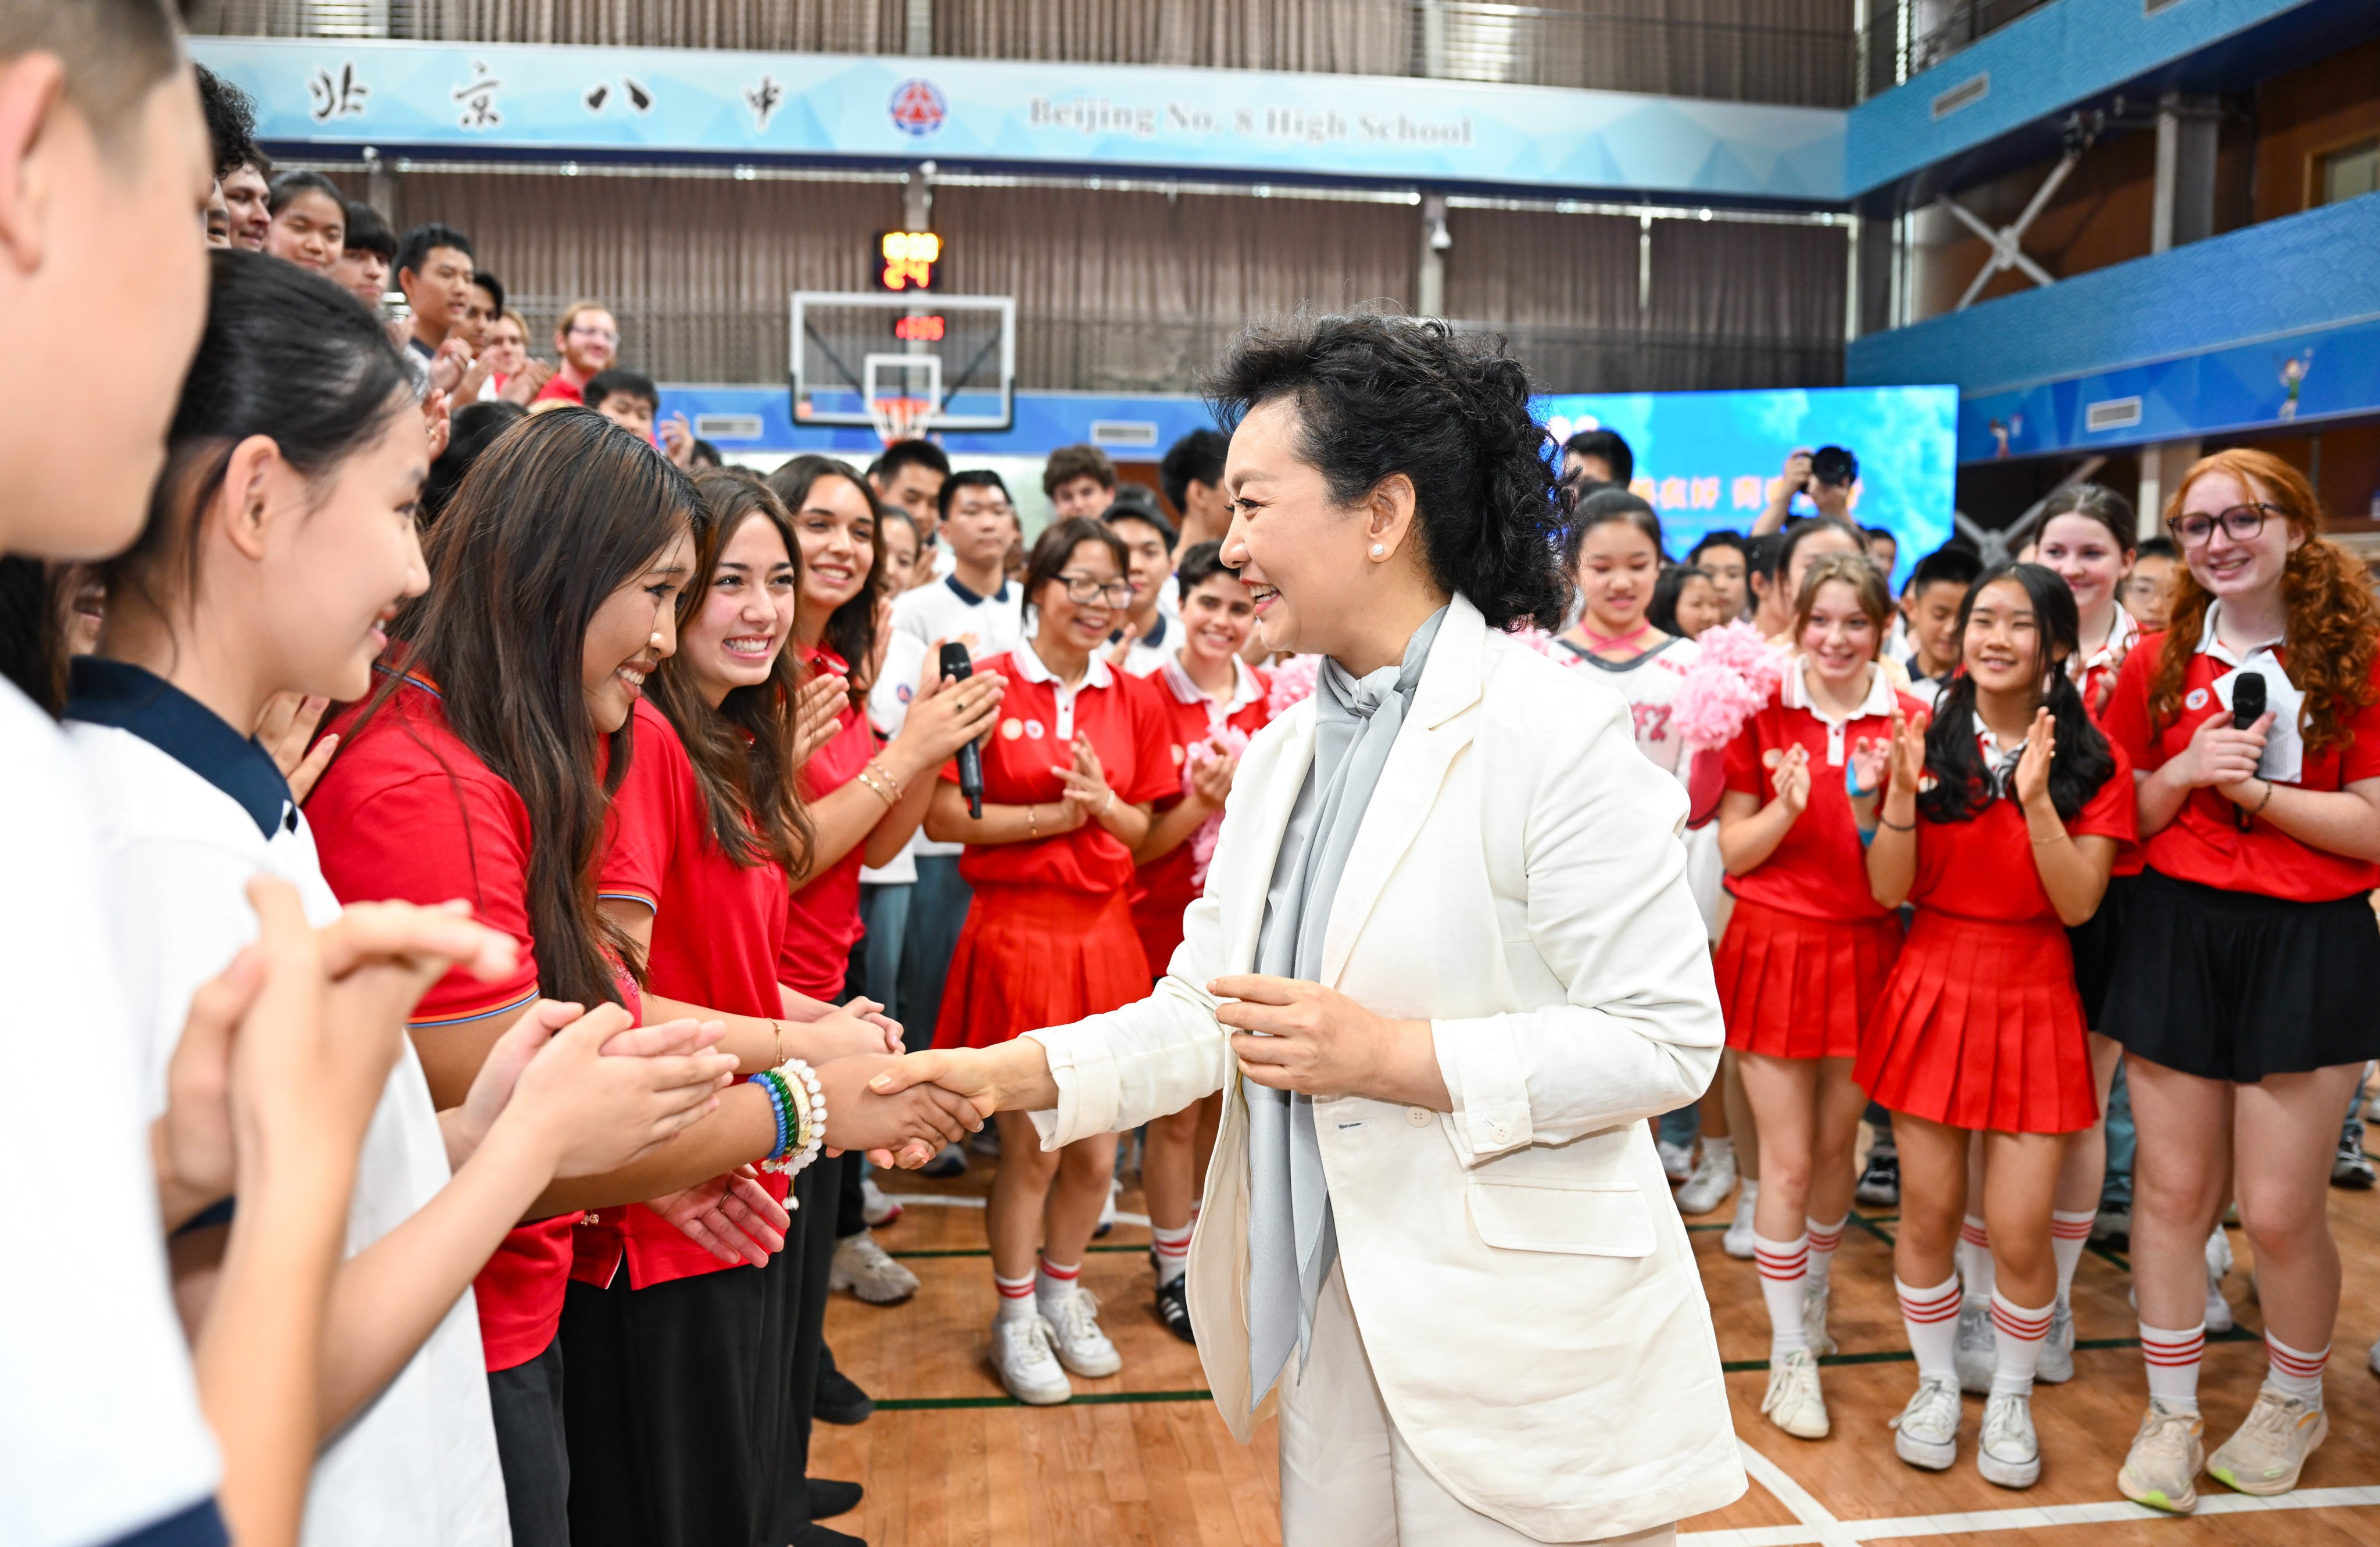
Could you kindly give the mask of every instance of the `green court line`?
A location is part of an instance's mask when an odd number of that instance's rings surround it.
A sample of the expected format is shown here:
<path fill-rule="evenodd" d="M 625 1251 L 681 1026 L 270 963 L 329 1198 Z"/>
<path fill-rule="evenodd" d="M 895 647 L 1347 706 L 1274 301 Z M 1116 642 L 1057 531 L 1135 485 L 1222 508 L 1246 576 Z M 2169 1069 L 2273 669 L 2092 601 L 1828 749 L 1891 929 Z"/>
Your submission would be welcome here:
<path fill-rule="evenodd" d="M 1886 1223 L 1897 1223 L 1898 1215 L 1891 1216 L 1888 1219 L 1871 1218 L 1853 1210 L 1848 1214 L 1848 1222 L 1888 1246 L 1895 1245 L 1895 1236 L 1879 1226 Z"/>
<path fill-rule="evenodd" d="M 929 1411 L 1018 1407 L 1027 1406 L 1010 1396 L 987 1396 L 903 1399 L 876 1399 L 875 1407 L 878 1411 Z M 1181 1391 L 1080 1394 L 1062 1406 L 1160 1404 L 1212 1400 L 1212 1393 L 1204 1389 Z"/>
<path fill-rule="evenodd" d="M 948 1249 L 894 1251 L 887 1254 L 898 1260 L 914 1259 L 985 1258 L 990 1255 L 988 1249 Z M 1133 1253 L 1145 1254 L 1152 1249 L 1145 1245 L 1090 1245 L 1085 1249 L 1087 1253 Z"/>

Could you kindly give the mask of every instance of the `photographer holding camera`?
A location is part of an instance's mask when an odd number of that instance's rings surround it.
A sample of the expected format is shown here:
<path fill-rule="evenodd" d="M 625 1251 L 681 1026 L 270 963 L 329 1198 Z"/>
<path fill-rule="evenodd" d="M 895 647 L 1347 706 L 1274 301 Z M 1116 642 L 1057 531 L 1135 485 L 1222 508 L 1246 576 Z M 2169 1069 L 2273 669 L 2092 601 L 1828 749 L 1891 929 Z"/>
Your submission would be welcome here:
<path fill-rule="evenodd" d="M 1814 451 L 1796 449 L 1787 457 L 1781 478 L 1771 484 L 1767 507 L 1754 524 L 1751 535 L 1755 536 L 1782 531 L 1788 522 L 1792 496 L 1798 493 L 1806 494 L 1820 516 L 1848 520 L 1851 492 L 1858 478 L 1858 461 L 1852 451 L 1829 445 Z"/>

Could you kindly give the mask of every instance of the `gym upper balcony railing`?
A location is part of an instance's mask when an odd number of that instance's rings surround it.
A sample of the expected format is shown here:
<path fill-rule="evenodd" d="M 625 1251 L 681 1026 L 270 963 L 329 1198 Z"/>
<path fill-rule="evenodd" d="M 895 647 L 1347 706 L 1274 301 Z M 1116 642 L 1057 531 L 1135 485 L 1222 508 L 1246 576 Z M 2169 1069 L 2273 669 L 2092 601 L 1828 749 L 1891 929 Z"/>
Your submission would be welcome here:
<path fill-rule="evenodd" d="M 548 0 L 197 0 L 189 13 L 192 31 L 217 34 L 734 49 L 1199 67 L 1233 69 L 1422 77 L 1812 106 L 1848 107 L 1856 98 L 1861 49 L 1840 0 L 1561 0 L 1528 6 L 1470 0 L 641 0 L 634 6 L 553 5 Z"/>

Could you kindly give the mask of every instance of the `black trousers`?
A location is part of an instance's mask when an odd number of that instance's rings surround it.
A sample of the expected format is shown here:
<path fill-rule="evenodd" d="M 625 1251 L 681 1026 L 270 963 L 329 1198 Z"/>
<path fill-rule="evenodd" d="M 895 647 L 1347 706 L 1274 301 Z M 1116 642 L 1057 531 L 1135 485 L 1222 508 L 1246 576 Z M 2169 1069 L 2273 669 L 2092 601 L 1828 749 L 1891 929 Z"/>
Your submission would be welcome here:
<path fill-rule="evenodd" d="M 570 1455 L 565 1442 L 563 1340 L 558 1335 L 540 1355 L 520 1365 L 487 1375 L 514 1547 L 571 1547 L 571 1526 L 568 1506 L 571 1480 Z"/>
<path fill-rule="evenodd" d="M 569 1521 L 574 1547 L 784 1547 L 810 1524 L 804 1476 L 832 1244 L 833 1190 L 820 1198 L 815 1164 L 795 1178 L 795 1208 L 785 1247 L 764 1268 L 740 1267 L 632 1290 L 625 1268 L 606 1288 L 572 1283 L 562 1325 L 572 1372 L 565 1401 L 570 1455 Z"/>

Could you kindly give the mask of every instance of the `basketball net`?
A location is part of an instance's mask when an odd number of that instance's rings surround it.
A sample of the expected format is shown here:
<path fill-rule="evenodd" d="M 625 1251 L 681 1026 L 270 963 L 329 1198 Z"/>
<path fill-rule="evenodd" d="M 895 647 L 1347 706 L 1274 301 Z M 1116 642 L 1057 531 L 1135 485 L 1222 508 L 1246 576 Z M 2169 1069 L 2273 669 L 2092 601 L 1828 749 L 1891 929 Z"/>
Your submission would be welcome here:
<path fill-rule="evenodd" d="M 871 420 L 883 444 L 889 446 L 899 441 L 923 437 L 932 426 L 934 404 L 929 398 L 902 396 L 871 396 L 868 406 Z"/>

